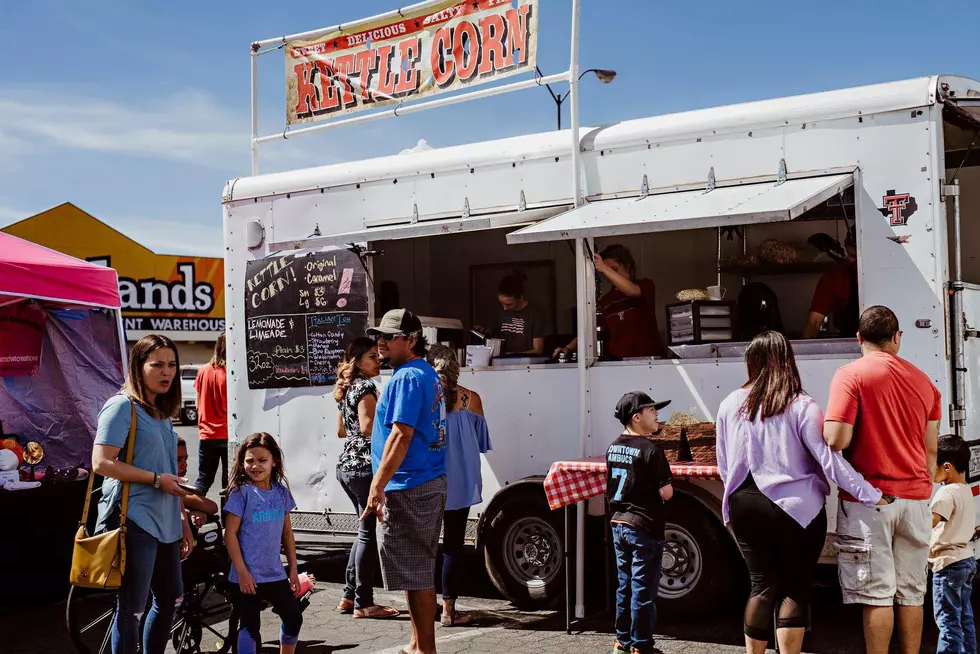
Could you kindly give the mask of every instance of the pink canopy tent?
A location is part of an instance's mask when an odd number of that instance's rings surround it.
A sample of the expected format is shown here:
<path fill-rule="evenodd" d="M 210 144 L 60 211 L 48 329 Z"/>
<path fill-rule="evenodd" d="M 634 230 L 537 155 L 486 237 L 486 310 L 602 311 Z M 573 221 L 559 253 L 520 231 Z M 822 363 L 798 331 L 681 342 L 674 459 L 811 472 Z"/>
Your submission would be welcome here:
<path fill-rule="evenodd" d="M 115 270 L 83 261 L 5 233 L 0 232 L 0 306 L 30 298 L 68 305 L 79 305 L 117 309 L 121 306 L 118 288 L 117 274 Z"/>

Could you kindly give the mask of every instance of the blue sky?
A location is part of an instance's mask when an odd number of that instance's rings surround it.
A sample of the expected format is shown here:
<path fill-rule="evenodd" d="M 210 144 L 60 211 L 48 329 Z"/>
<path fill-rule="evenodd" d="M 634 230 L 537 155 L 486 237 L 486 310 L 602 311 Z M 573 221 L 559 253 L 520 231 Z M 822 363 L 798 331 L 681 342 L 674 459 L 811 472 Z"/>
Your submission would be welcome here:
<path fill-rule="evenodd" d="M 248 174 L 249 42 L 317 28 L 393 9 L 409 2 L 389 0 L 305 3 L 214 0 L 151 2 L 113 0 L 0 0 L 0 226 L 69 200 L 161 253 L 221 254 L 220 196 L 225 180 Z M 611 86 L 583 79 L 581 110 L 583 124 L 610 123 L 630 118 L 941 73 L 980 77 L 980 51 L 974 29 L 980 22 L 980 2 L 945 3 L 899 0 L 806 2 L 789 0 L 670 2 L 647 0 L 583 0 L 581 66 L 614 68 L 619 74 Z M 327 132 L 266 146 L 262 150 L 263 173 L 396 153 L 422 139 L 437 147 L 554 129 L 555 105 L 544 89 L 533 89 L 482 101 Z M 547 74 L 567 67 L 570 4 L 563 0 L 539 0 L 541 27 L 538 62 Z M 260 115 L 263 135 L 284 127 L 283 59 L 279 52 L 261 58 Z"/>

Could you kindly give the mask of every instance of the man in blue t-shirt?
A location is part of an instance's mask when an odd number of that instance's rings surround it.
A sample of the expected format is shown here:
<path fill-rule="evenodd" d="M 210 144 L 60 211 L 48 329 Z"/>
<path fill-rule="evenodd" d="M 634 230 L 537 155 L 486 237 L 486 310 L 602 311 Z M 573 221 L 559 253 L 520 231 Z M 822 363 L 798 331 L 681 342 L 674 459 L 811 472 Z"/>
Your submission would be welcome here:
<path fill-rule="evenodd" d="M 446 409 L 440 377 L 425 359 L 426 345 L 419 318 L 404 308 L 386 312 L 378 327 L 367 331 L 378 338 L 380 356 L 388 360 L 394 371 L 378 400 L 371 443 L 374 476 L 363 518 L 374 512 L 378 517 L 377 537 L 385 589 L 406 591 L 412 625 L 412 640 L 406 651 L 423 654 L 435 654 L 434 617 L 436 613 L 435 564 L 446 498 L 445 455 L 445 423 Z"/>

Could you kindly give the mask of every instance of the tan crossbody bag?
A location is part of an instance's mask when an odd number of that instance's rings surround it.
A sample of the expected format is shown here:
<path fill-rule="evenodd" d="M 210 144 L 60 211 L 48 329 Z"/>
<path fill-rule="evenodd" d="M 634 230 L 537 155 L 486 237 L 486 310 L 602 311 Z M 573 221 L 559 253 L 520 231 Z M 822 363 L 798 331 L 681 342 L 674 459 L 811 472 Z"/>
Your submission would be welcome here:
<path fill-rule="evenodd" d="M 130 482 L 123 482 L 119 528 L 92 536 L 88 535 L 87 524 L 95 475 L 93 471 L 89 476 L 88 484 L 82 516 L 74 541 L 70 579 L 71 585 L 80 587 L 111 590 L 120 588 L 126 564 L 126 520 L 128 505 Z M 137 422 L 136 405 L 131 399 L 132 406 L 131 423 L 126 449 L 125 462 L 131 466 L 133 460 Z"/>

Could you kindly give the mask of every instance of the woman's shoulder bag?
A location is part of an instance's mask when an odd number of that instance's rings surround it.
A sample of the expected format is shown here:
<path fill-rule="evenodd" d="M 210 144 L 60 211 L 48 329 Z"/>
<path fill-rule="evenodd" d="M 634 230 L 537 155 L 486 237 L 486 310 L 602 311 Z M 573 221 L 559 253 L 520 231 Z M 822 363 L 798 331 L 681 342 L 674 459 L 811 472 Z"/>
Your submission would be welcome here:
<path fill-rule="evenodd" d="M 75 536 L 70 577 L 70 583 L 74 586 L 99 589 L 118 589 L 121 585 L 126 563 L 126 519 L 128 504 L 130 482 L 123 482 L 122 487 L 120 527 L 92 536 L 88 535 L 87 524 L 95 474 L 93 470 L 89 476 L 85 502 L 78 530 Z M 131 401 L 131 424 L 126 449 L 125 463 L 132 465 L 137 426 L 137 416 L 135 402 Z"/>

